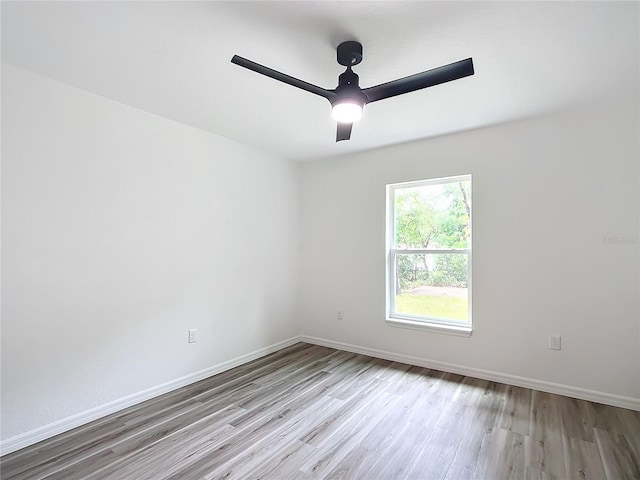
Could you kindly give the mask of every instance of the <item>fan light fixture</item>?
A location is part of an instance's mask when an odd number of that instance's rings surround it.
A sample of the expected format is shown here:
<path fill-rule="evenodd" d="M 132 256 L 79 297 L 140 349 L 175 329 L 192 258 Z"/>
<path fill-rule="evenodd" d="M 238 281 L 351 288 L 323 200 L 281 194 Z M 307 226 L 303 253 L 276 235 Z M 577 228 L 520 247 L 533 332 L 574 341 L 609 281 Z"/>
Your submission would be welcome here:
<path fill-rule="evenodd" d="M 332 110 L 332 115 L 334 119 L 338 122 L 343 123 L 352 123 L 361 119 L 363 110 L 363 106 L 357 103 L 353 102 L 343 102 L 334 104 Z"/>

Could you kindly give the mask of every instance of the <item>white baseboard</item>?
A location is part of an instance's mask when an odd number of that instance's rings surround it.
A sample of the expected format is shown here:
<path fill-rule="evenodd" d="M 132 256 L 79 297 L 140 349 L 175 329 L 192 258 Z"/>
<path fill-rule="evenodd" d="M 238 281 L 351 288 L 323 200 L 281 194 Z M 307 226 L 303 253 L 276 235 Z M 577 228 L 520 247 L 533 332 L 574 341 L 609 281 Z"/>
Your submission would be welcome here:
<path fill-rule="evenodd" d="M 302 335 L 300 341 L 388 360 L 472 377 L 546 392 L 633 410 L 640 411 L 640 399 L 591 390 L 508 374 L 411 356 L 375 349 L 320 338 Z"/>
<path fill-rule="evenodd" d="M 622 396 L 513 375 L 443 362 L 365 347 L 309 336 L 303 335 L 291 338 L 179 378 L 57 421 L 4 440 L 0 444 L 0 455 L 8 454 L 137 404 L 233 368 L 300 342 L 304 342 L 384 359 L 443 371 L 516 386 L 528 388 L 614 406 L 640 411 L 640 399 Z"/>
<path fill-rule="evenodd" d="M 137 404 L 236 367 L 292 345 L 301 341 L 300 337 L 293 337 L 288 339 L 212 366 L 199 371 L 133 394 L 68 417 L 4 440 L 0 444 L 0 455 L 5 455 L 98 419 Z"/>

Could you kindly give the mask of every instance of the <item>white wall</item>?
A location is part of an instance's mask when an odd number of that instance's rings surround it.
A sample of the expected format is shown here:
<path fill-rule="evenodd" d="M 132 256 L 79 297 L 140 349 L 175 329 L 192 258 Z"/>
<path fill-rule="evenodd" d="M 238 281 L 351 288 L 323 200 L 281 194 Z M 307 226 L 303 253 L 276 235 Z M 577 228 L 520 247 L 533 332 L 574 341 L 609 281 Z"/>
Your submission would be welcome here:
<path fill-rule="evenodd" d="M 597 106 L 345 157 L 308 163 L 297 166 L 220 137 L 109 100 L 3 64 L 2 89 L 2 439 L 8 439 L 295 336 L 300 332 L 322 339 L 640 399 L 639 269 L 639 193 L 638 98 L 623 105 Z M 386 183 L 473 173 L 474 231 L 474 334 L 467 338 L 389 327 L 384 322 L 384 237 Z M 546 348 L 549 333 L 563 335 L 563 350 L 557 353 Z M 199 343 L 186 344 L 186 330 L 199 328 Z M 334 319 L 337 309 L 345 310 L 344 321 Z M 617 245 L 604 239 L 623 239 Z"/>
<path fill-rule="evenodd" d="M 282 341 L 300 333 L 292 311 L 298 223 L 296 166 L 225 139 L 8 66 L 2 65 L 2 434 L 3 440 Z M 199 342 L 187 344 L 187 328 L 199 329 Z"/>
<path fill-rule="evenodd" d="M 300 312 L 304 335 L 424 359 L 631 398 L 640 406 L 639 257 L 639 119 L 637 96 L 620 105 L 584 106 L 576 110 L 339 158 L 308 163 L 301 166 L 301 287 Z M 473 174 L 473 336 L 467 338 L 386 326 L 385 322 L 385 184 L 461 174 Z M 562 352 L 548 350 L 548 334 L 562 335 Z M 344 321 L 335 320 L 337 309 L 344 310 Z M 610 243 L 613 236 L 619 238 L 619 244 Z"/>

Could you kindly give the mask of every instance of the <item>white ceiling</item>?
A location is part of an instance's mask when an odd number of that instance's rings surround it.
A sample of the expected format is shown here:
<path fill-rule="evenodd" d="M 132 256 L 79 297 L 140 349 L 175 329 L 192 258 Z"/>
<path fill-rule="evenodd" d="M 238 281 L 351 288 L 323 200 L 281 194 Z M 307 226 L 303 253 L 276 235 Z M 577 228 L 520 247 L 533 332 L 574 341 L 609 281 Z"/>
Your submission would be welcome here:
<path fill-rule="evenodd" d="M 640 78 L 639 2 L 407 2 L 403 1 L 197 2 L 2 2 L 2 61 L 165 117 L 204 129 L 292 160 L 302 160 L 339 155 L 503 122 L 624 95 L 637 95 Z M 334 88 L 342 68 L 335 60 L 335 47 L 343 40 L 358 40 L 364 45 L 364 60 L 355 69 L 364 88 L 473 56 L 476 75 L 366 106 L 365 117 L 354 126 L 351 140 L 335 144 L 335 126 L 326 100 L 229 63 L 234 53 L 326 88 Z"/>

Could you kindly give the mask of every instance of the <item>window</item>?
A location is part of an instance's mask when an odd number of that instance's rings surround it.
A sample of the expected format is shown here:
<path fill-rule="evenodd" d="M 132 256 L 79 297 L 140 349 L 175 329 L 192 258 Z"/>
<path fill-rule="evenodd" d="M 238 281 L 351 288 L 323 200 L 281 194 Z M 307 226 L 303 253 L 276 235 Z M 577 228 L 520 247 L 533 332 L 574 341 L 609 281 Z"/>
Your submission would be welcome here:
<path fill-rule="evenodd" d="M 454 334 L 469 335 L 471 331 L 471 218 L 471 175 L 467 175 L 406 183 L 387 185 L 387 322 L 392 325 L 441 331 Z"/>

